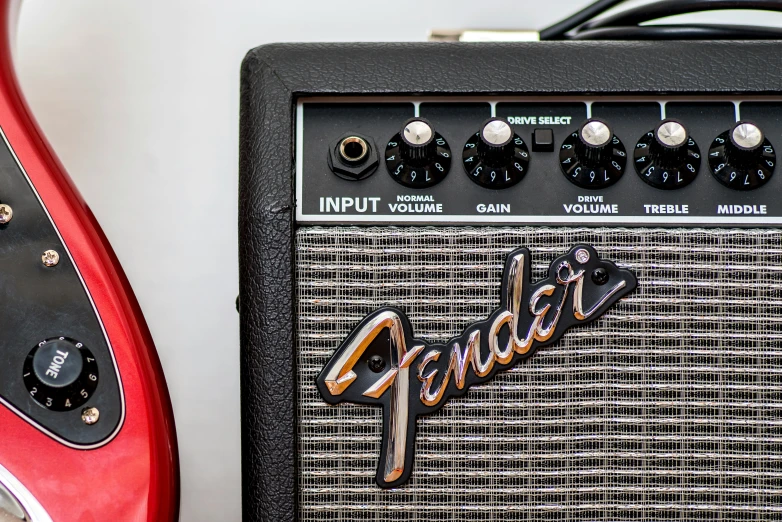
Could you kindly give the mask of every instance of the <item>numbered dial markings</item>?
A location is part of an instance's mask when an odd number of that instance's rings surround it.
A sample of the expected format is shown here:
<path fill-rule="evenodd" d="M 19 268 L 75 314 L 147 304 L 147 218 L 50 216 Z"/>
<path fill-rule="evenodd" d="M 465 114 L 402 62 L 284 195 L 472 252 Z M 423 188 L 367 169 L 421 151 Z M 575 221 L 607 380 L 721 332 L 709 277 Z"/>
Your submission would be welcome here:
<path fill-rule="evenodd" d="M 708 161 L 711 172 L 718 181 L 731 189 L 744 191 L 751 190 L 761 187 L 769 181 L 774 173 L 776 162 L 775 150 L 769 140 L 764 138 L 759 146 L 751 150 L 741 150 L 730 141 L 730 131 L 726 131 L 718 136 L 712 143 L 708 155 Z"/>
<path fill-rule="evenodd" d="M 463 164 L 469 178 L 483 187 L 494 189 L 503 189 L 513 186 L 522 180 L 528 169 L 530 157 L 529 151 L 522 138 L 515 134 L 508 146 L 508 152 L 506 157 L 493 160 L 487 157 L 487 153 L 481 150 L 486 147 L 481 141 L 480 132 L 473 135 L 466 143 L 463 152 Z"/>
<path fill-rule="evenodd" d="M 654 187 L 667 190 L 680 188 L 686 186 L 696 178 L 701 162 L 700 150 L 695 141 L 690 137 L 677 149 L 663 147 L 655 138 L 654 131 L 650 131 L 639 140 L 634 151 L 634 164 L 639 177 L 645 182 Z"/>
<path fill-rule="evenodd" d="M 578 132 L 572 132 L 564 141 L 560 149 L 560 166 L 567 179 L 580 187 L 588 189 L 601 189 L 612 185 L 618 181 L 624 173 L 626 165 L 626 156 L 625 148 L 621 141 L 614 135 L 607 144 L 599 148 L 593 147 L 588 148 L 579 137 Z"/>
<path fill-rule="evenodd" d="M 385 155 L 386 166 L 390 174 L 396 181 L 405 186 L 415 188 L 427 188 L 435 185 L 444 179 L 448 173 L 451 163 L 451 151 L 447 142 L 439 133 L 435 132 L 433 154 L 417 159 L 406 158 L 402 150 L 402 137 L 397 133 L 387 145 Z"/>
<path fill-rule="evenodd" d="M 93 395 L 97 387 L 99 378 L 97 363 L 92 353 L 81 342 L 65 337 L 58 337 L 45 340 L 32 349 L 26 358 L 23 367 L 23 381 L 28 391 L 35 401 L 45 408 L 55 411 L 70 411 L 82 405 Z"/>

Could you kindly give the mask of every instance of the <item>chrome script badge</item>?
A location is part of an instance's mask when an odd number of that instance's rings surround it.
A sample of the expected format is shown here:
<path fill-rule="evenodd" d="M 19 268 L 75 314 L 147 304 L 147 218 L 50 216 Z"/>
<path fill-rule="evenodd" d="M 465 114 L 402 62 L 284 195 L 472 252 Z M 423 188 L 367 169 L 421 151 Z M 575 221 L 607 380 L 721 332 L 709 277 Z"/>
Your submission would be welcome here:
<path fill-rule="evenodd" d="M 547 278 L 535 283 L 530 282 L 530 253 L 525 247 L 515 250 L 507 258 L 503 275 L 500 306 L 485 320 L 467 327 L 462 334 L 443 344 L 429 344 L 414 337 L 409 320 L 401 310 L 386 306 L 370 314 L 358 325 L 336 351 L 317 378 L 317 386 L 324 400 L 332 405 L 344 402 L 382 406 L 384 433 L 376 478 L 377 485 L 384 488 L 396 487 L 408 480 L 412 471 L 417 417 L 438 411 L 449 399 L 465 394 L 470 386 L 488 381 L 498 372 L 506 370 L 533 354 L 537 348 L 556 342 L 568 328 L 595 320 L 617 301 L 635 289 L 637 282 L 631 271 L 619 269 L 613 262 L 600 260 L 592 246 L 578 245 L 550 265 Z"/>

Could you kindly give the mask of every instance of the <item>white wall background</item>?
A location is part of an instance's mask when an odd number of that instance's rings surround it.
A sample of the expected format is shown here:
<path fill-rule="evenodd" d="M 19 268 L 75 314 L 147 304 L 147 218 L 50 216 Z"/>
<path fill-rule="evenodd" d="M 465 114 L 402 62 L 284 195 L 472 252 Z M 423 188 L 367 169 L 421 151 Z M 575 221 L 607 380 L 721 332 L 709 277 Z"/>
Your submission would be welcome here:
<path fill-rule="evenodd" d="M 98 0 L 24 0 L 18 36 L 17 66 L 24 91 L 41 126 L 109 238 L 135 290 L 155 340 L 171 392 L 178 431 L 182 478 L 181 521 L 240 521 L 239 327 L 234 302 L 238 293 L 237 248 L 237 193 L 239 67 L 246 50 L 263 43 L 287 41 L 421 41 L 431 28 L 543 28 L 587 4 L 591 0 L 530 0 L 424 2 L 417 0 L 351 2 L 240 0 L 136 0 L 129 2 Z M 710 19 L 737 19 L 732 15 Z"/>

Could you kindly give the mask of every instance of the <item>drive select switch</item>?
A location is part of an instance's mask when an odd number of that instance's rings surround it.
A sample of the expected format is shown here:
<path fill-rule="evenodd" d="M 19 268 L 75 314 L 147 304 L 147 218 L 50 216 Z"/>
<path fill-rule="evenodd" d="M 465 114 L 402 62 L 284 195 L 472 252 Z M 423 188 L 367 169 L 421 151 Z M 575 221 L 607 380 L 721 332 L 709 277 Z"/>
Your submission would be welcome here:
<path fill-rule="evenodd" d="M 552 129 L 538 128 L 533 131 L 532 142 L 532 150 L 535 152 L 554 152 L 554 135 Z"/>

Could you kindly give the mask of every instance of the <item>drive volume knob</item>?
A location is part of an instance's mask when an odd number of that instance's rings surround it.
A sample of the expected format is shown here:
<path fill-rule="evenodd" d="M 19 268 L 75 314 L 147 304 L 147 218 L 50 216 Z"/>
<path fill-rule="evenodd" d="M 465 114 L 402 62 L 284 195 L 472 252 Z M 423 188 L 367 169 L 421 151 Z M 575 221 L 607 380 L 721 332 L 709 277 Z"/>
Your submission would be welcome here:
<path fill-rule="evenodd" d="M 667 119 L 659 123 L 656 128 L 646 133 L 637 143 L 634 153 L 634 161 L 637 173 L 643 181 L 654 187 L 667 190 L 680 188 L 686 186 L 694 180 L 699 170 L 701 162 L 700 151 L 696 143 L 689 135 L 687 130 L 683 124 L 677 120 Z"/>
<path fill-rule="evenodd" d="M 582 188 L 591 189 L 601 189 L 612 185 L 618 181 L 624 173 L 626 162 L 626 152 L 623 144 L 614 134 L 607 122 L 592 117 L 584 123 L 577 131 L 570 134 L 564 141 L 560 150 L 560 164 L 563 172 L 568 180 Z"/>
<path fill-rule="evenodd" d="M 527 170 L 530 157 L 528 149 L 522 138 L 515 134 L 507 121 L 501 118 L 492 118 L 485 122 L 479 131 L 469 138 L 463 149 L 463 165 L 470 179 L 484 187 L 494 189 L 503 189 L 514 185 L 521 181 Z"/>
<path fill-rule="evenodd" d="M 386 164 L 389 172 L 395 180 L 403 185 L 414 188 L 425 188 L 433 186 L 443 180 L 449 171 L 451 160 L 451 151 L 446 141 L 433 127 L 427 120 L 420 118 L 415 118 L 406 122 L 400 131 L 388 143 L 386 149 Z"/>
<path fill-rule="evenodd" d="M 756 189 L 769 181 L 774 173 L 776 157 L 774 148 L 758 126 L 750 122 L 740 121 L 729 130 L 716 137 L 709 150 L 709 165 L 713 175 L 722 184 L 732 189 L 745 191 Z"/>
<path fill-rule="evenodd" d="M 98 383 L 98 369 L 94 356 L 81 342 L 65 337 L 46 339 L 32 349 L 25 360 L 23 367 L 23 381 L 30 395 L 42 406 L 55 411 L 67 411 L 78 407 L 85 403 L 94 392 Z"/>

